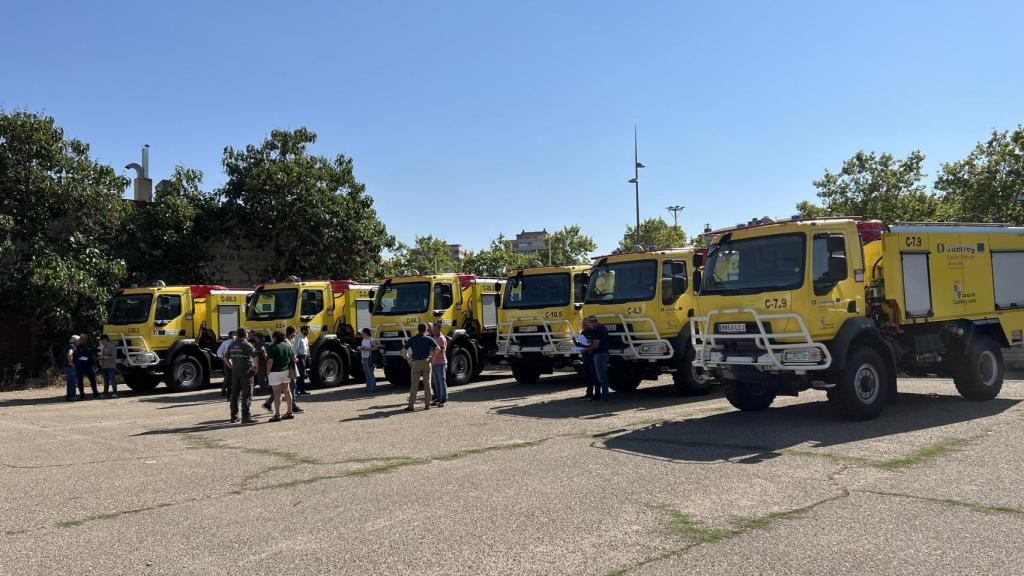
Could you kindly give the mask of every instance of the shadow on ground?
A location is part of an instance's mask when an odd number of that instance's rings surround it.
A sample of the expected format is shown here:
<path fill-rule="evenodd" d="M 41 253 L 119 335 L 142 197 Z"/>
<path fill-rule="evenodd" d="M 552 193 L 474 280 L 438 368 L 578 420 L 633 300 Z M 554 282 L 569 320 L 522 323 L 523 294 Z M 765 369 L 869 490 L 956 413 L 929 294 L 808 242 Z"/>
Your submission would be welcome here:
<path fill-rule="evenodd" d="M 735 410 L 682 420 L 660 422 L 639 429 L 614 431 L 604 434 L 602 444 L 608 449 L 670 461 L 701 462 L 727 460 L 744 463 L 759 463 L 782 455 L 784 449 L 796 447 L 811 448 L 826 447 L 934 428 L 998 415 L 1018 404 L 1019 400 L 997 398 L 986 402 L 969 402 L 957 396 L 901 393 L 899 402 L 887 406 L 880 418 L 865 422 L 851 422 L 839 420 L 826 401 L 797 404 L 756 412 L 741 412 Z"/>

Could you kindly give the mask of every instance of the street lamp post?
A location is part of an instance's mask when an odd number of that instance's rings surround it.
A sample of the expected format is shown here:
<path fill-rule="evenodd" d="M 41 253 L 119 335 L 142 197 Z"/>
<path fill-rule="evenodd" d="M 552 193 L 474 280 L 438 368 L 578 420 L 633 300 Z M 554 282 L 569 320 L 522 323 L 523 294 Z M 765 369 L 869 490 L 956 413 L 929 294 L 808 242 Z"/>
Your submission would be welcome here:
<path fill-rule="evenodd" d="M 674 221 L 674 227 L 678 229 L 678 214 L 686 207 L 681 205 L 676 205 L 672 206 L 668 206 L 666 209 L 673 215 Z"/>
<path fill-rule="evenodd" d="M 635 238 L 637 246 L 642 246 L 640 231 L 640 217 L 639 194 L 639 169 L 647 167 L 638 160 L 637 129 L 634 124 L 634 151 L 635 173 L 634 177 L 627 182 L 635 184 L 636 218 Z"/>

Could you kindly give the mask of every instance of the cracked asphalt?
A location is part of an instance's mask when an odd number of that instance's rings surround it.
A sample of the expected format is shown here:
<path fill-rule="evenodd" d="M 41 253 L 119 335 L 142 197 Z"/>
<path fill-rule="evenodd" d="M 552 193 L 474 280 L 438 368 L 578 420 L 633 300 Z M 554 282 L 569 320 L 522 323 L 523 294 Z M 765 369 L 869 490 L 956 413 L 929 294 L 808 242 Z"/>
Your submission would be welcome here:
<path fill-rule="evenodd" d="M 403 413 L 405 397 L 382 384 L 378 395 L 364 395 L 358 385 L 315 391 L 296 420 L 271 424 L 258 406 L 259 425 L 228 425 L 226 404 L 214 389 L 184 394 L 159 393 L 66 404 L 60 390 L 34 390 L 0 395 L 0 574 L 438 574 L 971 574 L 1016 574 L 1022 572 L 1024 521 L 1024 380 L 1007 381 L 999 399 L 981 403 L 961 400 L 949 379 L 900 379 L 901 398 L 873 422 L 853 423 L 836 419 L 820 391 L 782 399 L 764 413 L 738 413 L 717 392 L 702 398 L 676 398 L 667 376 L 601 407 L 583 401 L 577 381 L 568 376 L 545 377 L 537 385 L 519 386 L 503 371 L 487 371 L 478 383 L 451 389 L 447 408 Z"/>

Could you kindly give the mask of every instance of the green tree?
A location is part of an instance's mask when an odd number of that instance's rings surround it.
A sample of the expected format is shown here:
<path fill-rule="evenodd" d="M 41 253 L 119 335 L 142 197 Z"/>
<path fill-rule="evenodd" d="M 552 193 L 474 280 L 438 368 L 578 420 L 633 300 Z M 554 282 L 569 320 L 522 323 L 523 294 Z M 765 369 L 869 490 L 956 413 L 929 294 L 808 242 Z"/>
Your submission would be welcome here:
<path fill-rule="evenodd" d="M 552 263 L 572 265 L 589 263 L 591 253 L 596 250 L 597 246 L 593 239 L 589 236 L 581 233 L 580 225 L 572 225 L 564 227 L 548 236 L 547 241 L 550 251 L 550 259 Z"/>
<path fill-rule="evenodd" d="M 500 234 L 491 243 L 488 249 L 483 250 L 470 254 L 463 263 L 464 272 L 485 276 L 502 276 L 510 270 L 524 266 L 529 261 L 527 257 L 515 251 L 512 246 L 512 242 Z"/>
<path fill-rule="evenodd" d="M 117 176 L 112 167 L 95 162 L 90 156 L 88 145 L 80 140 L 67 138 L 53 118 L 21 111 L 10 113 L 0 111 L 0 268 L 0 306 L 6 313 L 31 320 L 41 327 L 45 346 L 61 343 L 72 332 L 93 332 L 105 319 L 107 301 L 126 272 L 125 262 L 115 256 L 113 248 L 121 233 L 129 204 L 120 198 L 128 183 L 127 179 Z"/>
<path fill-rule="evenodd" d="M 687 246 L 687 237 L 681 227 L 670 225 L 661 218 L 649 218 L 641 222 L 640 227 L 641 232 L 640 236 L 641 240 L 640 245 L 645 249 L 653 246 L 656 249 L 662 249 Z M 637 245 L 635 231 L 635 227 L 628 226 L 617 248 L 623 251 L 632 249 Z"/>
<path fill-rule="evenodd" d="M 395 251 L 392 266 L 392 271 L 400 274 L 415 271 L 421 274 L 452 272 L 459 272 L 459 266 L 453 261 L 448 243 L 441 239 L 428 234 L 427 236 L 417 236 L 412 247 L 401 243 Z"/>
<path fill-rule="evenodd" d="M 806 201 L 797 204 L 797 210 L 804 217 L 839 216 L 861 216 L 883 220 L 887 222 L 936 220 L 940 211 L 940 203 L 937 197 L 928 191 L 922 182 L 924 175 L 922 165 L 926 157 L 919 151 L 913 151 L 905 159 L 896 159 L 890 154 L 859 151 L 843 163 L 841 170 L 837 174 L 827 170 L 822 178 L 813 182 L 822 204 L 816 205 Z"/>
<path fill-rule="evenodd" d="M 220 241 L 221 231 L 219 221 L 222 216 L 219 199 L 213 194 L 204 192 L 201 187 L 203 175 L 200 171 L 177 166 L 166 188 L 157 191 L 154 204 L 134 209 L 121 248 L 133 282 L 144 284 L 160 279 L 172 284 L 204 283 L 217 281 L 211 269 L 214 245 Z"/>
<path fill-rule="evenodd" d="M 355 179 L 353 159 L 339 154 L 332 159 L 308 153 L 307 146 L 316 142 L 316 134 L 303 127 L 293 131 L 275 130 L 259 146 L 249 145 L 243 150 L 225 147 L 222 162 L 228 179 L 222 190 L 229 229 L 247 231 L 273 256 L 266 275 L 278 278 L 293 274 L 303 277 L 368 278 L 381 267 L 383 250 L 395 248 L 395 241 L 378 217 L 373 205 L 373 199 L 365 193 L 365 185 Z"/>
<path fill-rule="evenodd" d="M 959 161 L 943 165 L 935 183 L 935 189 L 942 194 L 944 219 L 955 221 L 982 222 L 1002 222 L 1024 226 L 1024 206 L 1021 202 L 1021 196 L 1024 192 L 1024 126 L 1019 125 L 1015 131 L 993 132 L 988 141 L 978 143 L 967 157 Z"/>

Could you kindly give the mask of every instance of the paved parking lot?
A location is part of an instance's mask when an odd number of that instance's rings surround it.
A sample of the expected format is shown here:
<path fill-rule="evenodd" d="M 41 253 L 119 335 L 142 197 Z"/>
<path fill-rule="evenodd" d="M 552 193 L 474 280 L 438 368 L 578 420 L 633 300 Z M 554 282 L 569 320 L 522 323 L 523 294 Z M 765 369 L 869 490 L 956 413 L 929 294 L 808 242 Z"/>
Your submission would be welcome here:
<path fill-rule="evenodd" d="M 820 392 L 779 400 L 769 412 L 736 413 L 719 394 L 697 399 L 675 398 L 666 377 L 601 407 L 583 401 L 572 377 L 550 377 L 531 387 L 516 384 L 503 372 L 486 372 L 479 383 L 452 389 L 449 407 L 411 414 L 401 412 L 405 400 L 383 383 L 381 395 L 366 396 L 355 386 L 317 391 L 304 402 L 308 412 L 291 422 L 269 423 L 259 408 L 260 425 L 227 425 L 227 406 L 216 389 L 187 394 L 164 393 L 68 404 L 59 400 L 62 390 L 27 391 L 0 396 L 0 531 L 4 532 L 0 571 L 5 574 L 546 574 L 1020 574 L 1024 551 L 1024 494 L 1021 471 L 1024 466 L 1024 381 L 1008 381 L 1000 399 L 979 404 L 961 400 L 947 379 L 902 379 L 902 398 L 874 422 L 854 423 L 836 420 Z"/>

